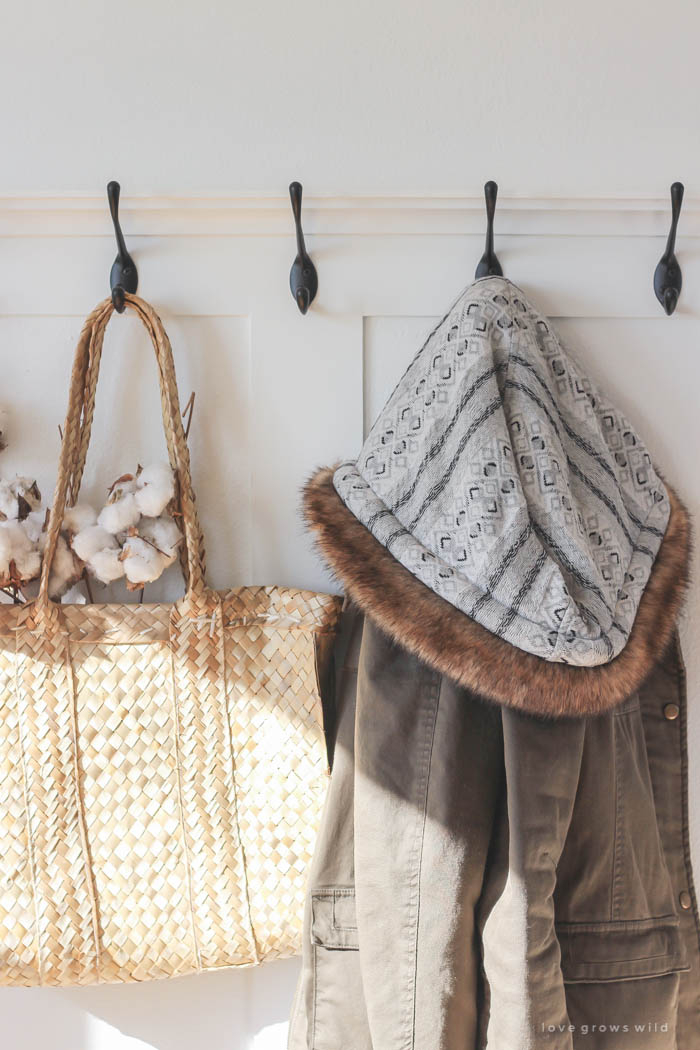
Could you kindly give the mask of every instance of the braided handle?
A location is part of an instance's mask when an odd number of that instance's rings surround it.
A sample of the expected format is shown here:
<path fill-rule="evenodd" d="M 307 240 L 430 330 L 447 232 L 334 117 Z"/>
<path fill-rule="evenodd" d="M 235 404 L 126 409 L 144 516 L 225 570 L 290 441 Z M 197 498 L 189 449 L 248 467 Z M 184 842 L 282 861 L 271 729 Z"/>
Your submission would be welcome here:
<path fill-rule="evenodd" d="M 95 335 L 92 352 L 87 367 L 84 383 L 83 409 L 81 419 L 80 441 L 69 481 L 68 506 L 74 506 L 78 499 L 88 451 L 94 414 L 97 381 L 101 358 L 105 325 Z M 161 380 L 161 405 L 170 466 L 177 474 L 177 461 L 171 432 L 167 422 L 169 409 L 163 395 L 163 389 Z M 185 581 L 189 580 L 187 549 L 180 548 L 179 559 Z M 203 540 L 200 539 L 199 555 L 203 573 L 206 577 L 206 554 Z M 161 330 L 170 349 L 170 345 L 159 317 L 152 310 L 154 318 Z"/>
<path fill-rule="evenodd" d="M 64 427 L 55 492 L 49 520 L 47 544 L 43 563 L 38 603 L 45 606 L 49 603 L 49 578 L 66 507 L 77 499 L 84 468 L 93 420 L 96 388 L 105 330 L 114 310 L 111 298 L 98 305 L 85 322 L 76 349 L 71 377 L 68 408 Z M 125 294 L 126 306 L 135 312 L 149 333 L 158 365 L 163 422 L 170 462 L 178 483 L 186 544 L 187 598 L 203 599 L 206 589 L 204 581 L 204 549 L 192 485 L 189 453 L 181 413 L 171 345 L 158 315 L 148 303 L 133 295 Z"/>

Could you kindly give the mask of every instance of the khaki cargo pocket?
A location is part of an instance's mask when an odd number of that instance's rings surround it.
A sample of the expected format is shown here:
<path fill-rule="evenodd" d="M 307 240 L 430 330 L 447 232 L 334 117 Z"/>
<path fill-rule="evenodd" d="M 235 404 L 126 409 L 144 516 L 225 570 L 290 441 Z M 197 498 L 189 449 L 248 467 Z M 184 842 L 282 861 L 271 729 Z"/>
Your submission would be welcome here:
<path fill-rule="evenodd" d="M 677 1050 L 676 1029 L 680 980 L 680 972 L 688 969 L 677 917 L 671 916 L 658 918 L 594 923 L 565 923 L 557 925 L 568 1018 L 574 1050 Z"/>
<path fill-rule="evenodd" d="M 310 1050 L 346 1050 L 350 1046 L 355 1050 L 372 1050 L 361 977 L 359 948 L 354 889 L 346 887 L 332 887 L 312 893 L 311 901 L 312 913 L 311 934 L 313 957 L 313 1005 Z"/>
<path fill-rule="evenodd" d="M 565 983 L 617 981 L 657 976 L 689 970 L 677 916 L 670 915 L 665 917 L 637 920 L 606 921 L 598 923 L 556 923 L 556 931 L 561 950 L 561 967 Z"/>

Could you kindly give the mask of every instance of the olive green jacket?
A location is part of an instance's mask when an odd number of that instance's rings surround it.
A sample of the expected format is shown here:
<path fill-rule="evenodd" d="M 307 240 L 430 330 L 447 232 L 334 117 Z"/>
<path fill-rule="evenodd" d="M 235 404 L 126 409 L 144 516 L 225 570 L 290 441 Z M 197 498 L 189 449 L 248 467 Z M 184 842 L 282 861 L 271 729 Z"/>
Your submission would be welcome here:
<path fill-rule="evenodd" d="M 339 676 L 337 733 L 330 791 L 309 883 L 301 974 L 290 1029 L 289 1050 L 696 1050 L 700 1047 L 700 940 L 688 845 L 685 676 L 677 642 L 639 691 L 609 713 L 578 720 L 546 720 L 482 701 L 388 639 L 372 622 L 350 612 L 353 633 Z"/>
<path fill-rule="evenodd" d="M 306 514 L 350 598 L 338 652 L 333 765 L 329 795 L 308 886 L 302 968 L 290 1027 L 289 1050 L 700 1050 L 700 930 L 690 862 L 688 833 L 685 675 L 674 622 L 680 601 L 676 581 L 686 578 L 688 519 L 677 504 L 648 591 L 653 597 L 628 645 L 626 671 L 554 667 L 552 679 L 529 675 L 529 654 L 510 653 L 507 677 L 498 677 L 498 653 L 466 617 L 461 637 L 444 602 L 425 607 L 426 597 L 336 498 L 323 475 L 307 489 Z M 446 673 L 460 657 L 466 673 Z M 511 679 L 517 702 L 508 702 L 506 680 Z"/>

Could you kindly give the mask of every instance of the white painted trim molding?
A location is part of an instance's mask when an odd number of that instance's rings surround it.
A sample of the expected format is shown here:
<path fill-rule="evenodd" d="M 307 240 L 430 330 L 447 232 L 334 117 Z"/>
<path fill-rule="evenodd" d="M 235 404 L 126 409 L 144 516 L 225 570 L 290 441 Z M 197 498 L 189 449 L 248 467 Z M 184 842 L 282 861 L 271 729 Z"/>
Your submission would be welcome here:
<path fill-rule="evenodd" d="M 308 235 L 463 235 L 483 233 L 485 222 L 483 197 L 389 196 L 303 196 L 304 228 Z M 266 236 L 289 235 L 292 224 L 291 211 L 287 196 L 128 196 L 122 196 L 121 215 L 125 231 L 132 236 Z M 553 236 L 666 236 L 670 219 L 670 198 L 585 197 L 499 197 L 496 215 L 496 231 L 502 235 Z M 67 236 L 108 236 L 111 232 L 106 196 L 74 194 L 58 196 L 0 196 L 0 237 Z M 679 239 L 700 236 L 700 198 L 685 198 L 679 229 Z"/>

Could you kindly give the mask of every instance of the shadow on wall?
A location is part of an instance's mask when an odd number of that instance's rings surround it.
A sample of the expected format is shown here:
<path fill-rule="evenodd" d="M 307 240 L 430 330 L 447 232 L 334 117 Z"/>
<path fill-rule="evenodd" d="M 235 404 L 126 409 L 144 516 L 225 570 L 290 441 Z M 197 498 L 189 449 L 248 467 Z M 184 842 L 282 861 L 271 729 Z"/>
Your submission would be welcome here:
<path fill-rule="evenodd" d="M 9 1050 L 30 1050 L 49 1045 L 55 1050 L 188 1050 L 205 1044 L 208 1050 L 284 1050 L 287 1022 L 299 969 L 298 960 L 284 960 L 257 968 L 136 984 L 67 989 L 7 989 L 0 991 L 0 1011 L 3 1021 L 3 1045 Z"/>

